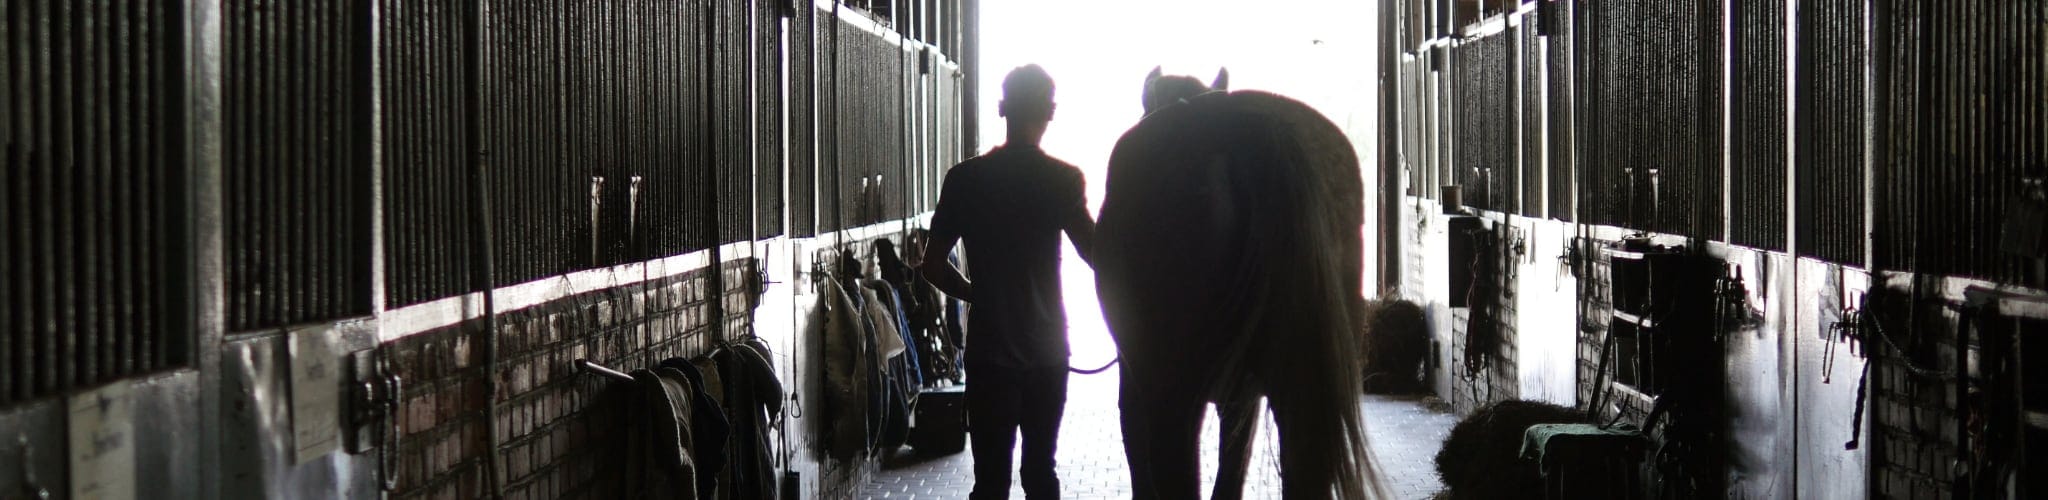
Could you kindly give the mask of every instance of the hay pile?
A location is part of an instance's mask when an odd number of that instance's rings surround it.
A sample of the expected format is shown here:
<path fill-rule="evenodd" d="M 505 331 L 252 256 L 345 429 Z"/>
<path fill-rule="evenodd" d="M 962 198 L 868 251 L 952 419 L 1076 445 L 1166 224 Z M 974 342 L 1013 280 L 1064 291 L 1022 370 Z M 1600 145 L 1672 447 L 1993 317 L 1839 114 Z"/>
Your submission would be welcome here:
<path fill-rule="evenodd" d="M 1413 302 L 1396 299 L 1383 299 L 1367 302 L 1362 343 L 1366 362 L 1365 385 L 1367 393 L 1384 394 L 1405 394 L 1419 392 L 1424 389 L 1421 371 L 1429 349 L 1428 322 L 1423 308 Z"/>
<path fill-rule="evenodd" d="M 1455 425 L 1434 461 L 1448 494 L 1439 497 L 1458 500 L 1477 499 L 1526 498 L 1542 489 L 1541 480 L 1535 465 L 1518 458 L 1524 432 L 1532 424 L 1582 422 L 1582 413 L 1571 408 L 1541 402 L 1512 400 L 1500 402 L 1481 408 Z"/>

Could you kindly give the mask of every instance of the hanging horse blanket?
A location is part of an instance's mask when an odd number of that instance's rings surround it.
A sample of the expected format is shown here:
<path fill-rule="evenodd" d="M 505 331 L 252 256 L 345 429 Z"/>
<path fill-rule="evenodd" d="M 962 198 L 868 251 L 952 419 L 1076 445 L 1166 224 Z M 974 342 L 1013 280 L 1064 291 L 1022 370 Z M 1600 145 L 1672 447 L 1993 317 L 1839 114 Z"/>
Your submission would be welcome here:
<path fill-rule="evenodd" d="M 841 459 L 850 458 L 867 447 L 868 433 L 867 411 L 872 373 L 866 362 L 871 353 L 863 314 L 837 280 L 823 279 L 816 281 L 820 290 L 818 301 L 810 311 L 809 326 L 823 342 L 823 355 L 819 356 L 826 388 L 824 412 L 827 423 L 826 438 L 821 441 L 830 455 Z"/>
<path fill-rule="evenodd" d="M 624 494 L 630 497 L 697 500 L 697 467 L 691 453 L 694 436 L 683 430 L 689 427 L 692 391 L 688 378 L 675 369 L 661 368 L 654 370 L 636 370 L 630 374 L 634 377 L 633 394 L 626 399 L 622 448 L 626 462 L 618 479 Z"/>
<path fill-rule="evenodd" d="M 662 368 L 675 370 L 685 376 L 691 385 L 691 419 L 690 432 L 696 445 L 692 455 L 699 471 L 696 490 L 700 498 L 715 498 L 719 482 L 719 471 L 723 470 L 727 460 L 726 456 L 731 429 L 724 412 L 711 393 L 722 389 L 706 383 L 706 377 L 694 363 L 684 358 L 670 358 L 657 365 Z"/>
<path fill-rule="evenodd" d="M 776 493 L 773 459 L 769 441 L 770 422 L 780 416 L 783 389 L 766 354 L 766 346 L 757 339 L 748 343 L 730 346 L 714 355 L 723 371 L 728 416 L 733 426 L 733 444 L 725 498 L 739 499 L 774 498 Z"/>

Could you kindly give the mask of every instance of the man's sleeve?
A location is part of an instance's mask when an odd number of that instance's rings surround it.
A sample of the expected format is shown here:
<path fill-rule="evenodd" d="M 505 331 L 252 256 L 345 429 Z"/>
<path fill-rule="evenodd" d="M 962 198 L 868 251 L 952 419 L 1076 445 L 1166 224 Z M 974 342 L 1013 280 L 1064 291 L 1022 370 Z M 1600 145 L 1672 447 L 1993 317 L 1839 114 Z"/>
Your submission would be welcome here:
<path fill-rule="evenodd" d="M 954 239 L 961 236 L 961 228 L 965 199 L 966 195 L 960 192 L 964 189 L 960 173 L 961 169 L 957 166 L 947 170 L 943 180 L 939 199 L 932 220 L 930 230 L 934 239 Z"/>

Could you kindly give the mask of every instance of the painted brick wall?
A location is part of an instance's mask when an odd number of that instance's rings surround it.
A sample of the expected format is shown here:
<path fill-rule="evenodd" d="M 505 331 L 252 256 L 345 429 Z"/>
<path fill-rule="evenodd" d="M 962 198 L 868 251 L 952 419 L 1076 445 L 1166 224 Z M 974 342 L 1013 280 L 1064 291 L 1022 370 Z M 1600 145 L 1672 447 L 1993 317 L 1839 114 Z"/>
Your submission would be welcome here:
<path fill-rule="evenodd" d="M 403 338 L 384 347 L 406 385 L 401 428 L 399 498 L 473 498 L 488 495 L 488 401 L 498 401 L 499 443 L 505 466 L 505 492 L 509 498 L 615 498 L 601 479 L 603 471 L 616 469 L 616 461 L 600 447 L 615 429 L 614 416 L 598 401 L 606 386 L 617 382 L 575 370 L 573 360 L 585 358 L 623 371 L 648 366 L 662 359 L 704 353 L 717 337 L 713 327 L 722 323 L 730 334 L 748 330 L 755 299 L 745 277 L 752 276 L 752 261 L 741 260 L 723 264 L 725 290 L 714 292 L 710 273 L 704 269 L 672 278 L 592 292 L 497 316 L 499 355 L 497 394 L 488 396 L 481 320 Z M 724 299 L 724 319 L 714 318 L 713 299 Z"/>

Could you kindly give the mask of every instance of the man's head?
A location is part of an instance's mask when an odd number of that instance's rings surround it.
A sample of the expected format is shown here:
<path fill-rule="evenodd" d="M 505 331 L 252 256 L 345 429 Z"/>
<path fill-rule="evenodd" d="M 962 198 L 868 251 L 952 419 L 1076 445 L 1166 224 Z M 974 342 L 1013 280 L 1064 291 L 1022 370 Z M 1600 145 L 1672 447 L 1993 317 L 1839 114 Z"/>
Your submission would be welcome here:
<path fill-rule="evenodd" d="M 999 113 L 1007 119 L 1013 129 L 1020 125 L 1042 124 L 1051 120 L 1056 106 L 1053 99 L 1054 91 L 1054 81 L 1043 68 L 1035 64 L 1015 68 L 1003 80 L 1004 97 L 999 106 Z"/>

